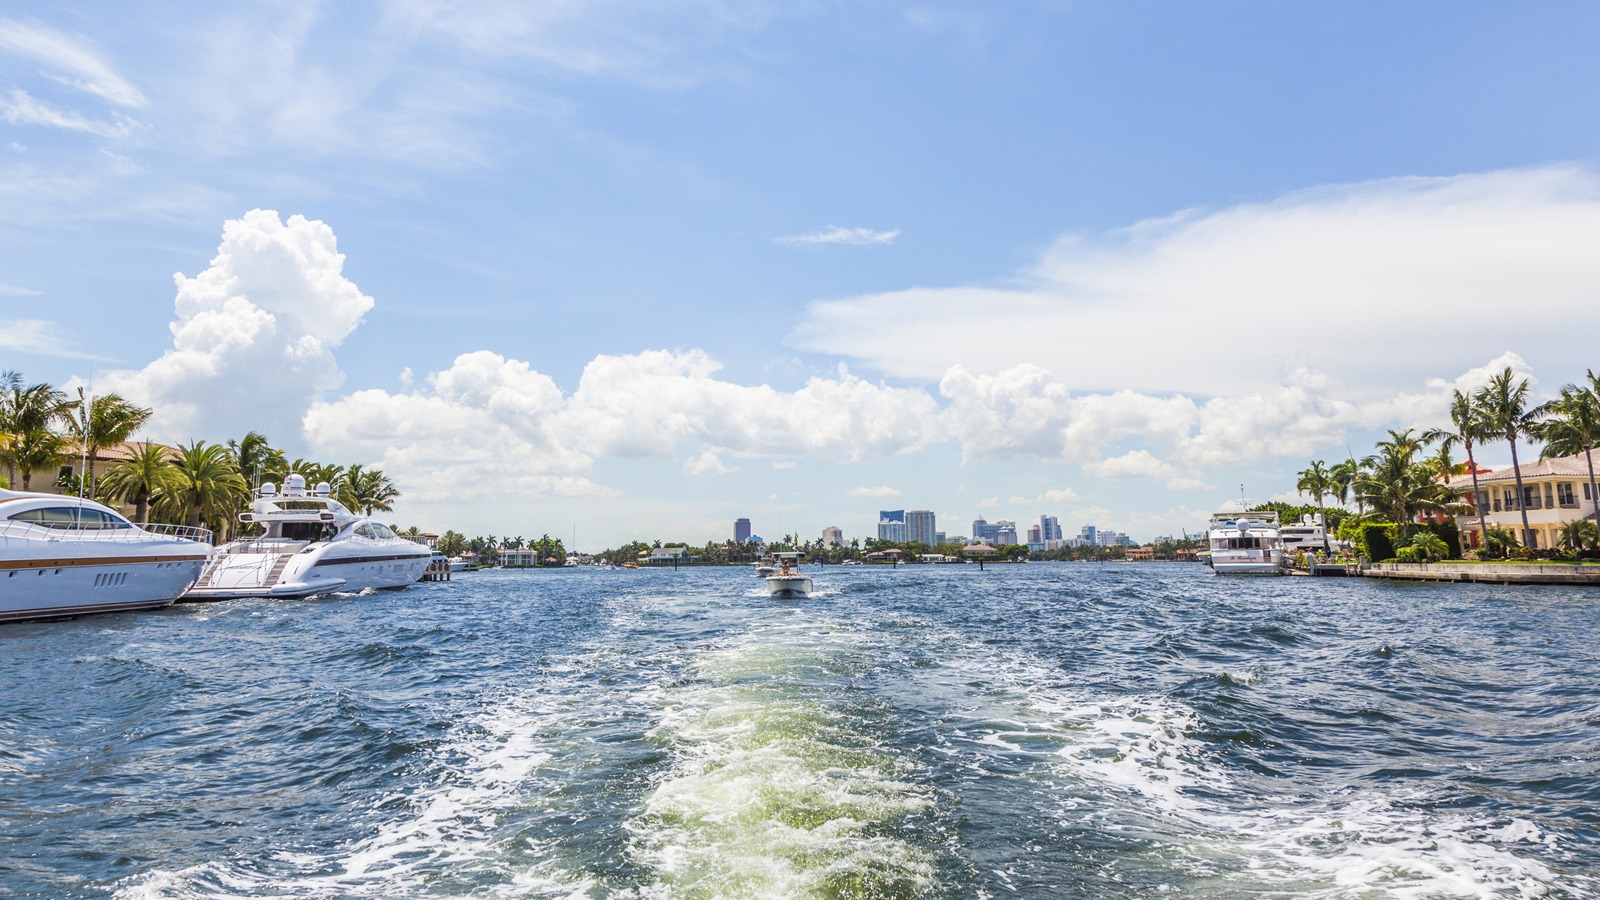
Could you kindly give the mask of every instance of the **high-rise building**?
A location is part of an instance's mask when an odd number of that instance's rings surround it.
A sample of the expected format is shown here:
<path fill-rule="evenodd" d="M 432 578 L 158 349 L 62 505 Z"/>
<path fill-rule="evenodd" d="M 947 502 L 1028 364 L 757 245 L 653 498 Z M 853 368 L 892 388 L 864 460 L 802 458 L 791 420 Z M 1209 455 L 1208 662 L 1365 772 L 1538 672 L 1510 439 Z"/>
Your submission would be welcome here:
<path fill-rule="evenodd" d="M 937 545 L 936 533 L 935 512 L 928 510 L 912 510 L 907 512 L 905 516 L 907 541 L 921 543 L 930 547 Z"/>
<path fill-rule="evenodd" d="M 1007 520 L 1001 520 L 995 523 L 996 532 L 994 544 L 1001 546 L 1016 545 L 1018 541 L 1018 535 L 1015 522 Z"/>
<path fill-rule="evenodd" d="M 1097 528 L 1093 525 L 1085 525 L 1080 530 L 1079 539 L 1092 546 L 1097 544 Z"/>
<path fill-rule="evenodd" d="M 998 543 L 999 529 L 999 524 L 990 525 L 983 517 L 974 520 L 972 527 L 973 531 L 972 536 L 974 541 L 985 543 L 992 545 Z"/>
<path fill-rule="evenodd" d="M 747 518 L 737 518 L 734 524 L 734 542 L 742 544 L 748 542 L 751 536 L 751 521 Z"/>
<path fill-rule="evenodd" d="M 907 539 L 906 514 L 904 510 L 880 510 L 877 532 L 878 539 L 895 543 L 904 543 Z"/>
<path fill-rule="evenodd" d="M 842 530 L 836 526 L 827 526 L 822 529 L 822 542 L 825 548 L 832 549 L 842 546 L 843 542 L 842 535 Z"/>
<path fill-rule="evenodd" d="M 1028 531 L 1028 542 L 1031 544 L 1042 544 L 1044 540 L 1042 536 L 1042 530 L 1041 525 L 1032 525 Z"/>
<path fill-rule="evenodd" d="M 1046 541 L 1061 540 L 1064 536 L 1056 516 L 1043 515 L 1040 520 L 1041 540 Z"/>

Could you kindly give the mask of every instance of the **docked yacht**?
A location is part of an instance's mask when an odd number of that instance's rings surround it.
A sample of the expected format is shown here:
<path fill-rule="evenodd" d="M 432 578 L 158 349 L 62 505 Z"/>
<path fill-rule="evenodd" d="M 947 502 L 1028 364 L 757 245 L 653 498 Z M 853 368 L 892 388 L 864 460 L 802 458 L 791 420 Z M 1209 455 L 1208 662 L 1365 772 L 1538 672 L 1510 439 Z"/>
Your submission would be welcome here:
<path fill-rule="evenodd" d="M 1322 515 L 1317 513 L 1305 514 L 1298 523 L 1286 524 L 1280 528 L 1285 554 L 1292 557 L 1296 552 L 1320 553 L 1335 549 L 1328 536 Z"/>
<path fill-rule="evenodd" d="M 765 577 L 769 599 L 808 599 L 813 589 L 813 581 L 811 577 L 800 572 L 798 565 L 799 552 L 785 552 L 776 554 L 778 565 L 776 571 Z"/>
<path fill-rule="evenodd" d="M 251 597 L 300 597 L 339 590 L 358 591 L 368 588 L 401 588 L 417 582 L 433 556 L 428 546 L 396 536 L 386 525 L 351 511 L 330 496 L 330 486 L 324 481 L 308 492 L 302 475 L 289 475 L 280 492 L 272 482 L 262 485 L 249 510 L 240 515 L 241 522 L 258 527 L 259 533 L 217 548 L 198 583 L 183 598 L 189 602 Z"/>
<path fill-rule="evenodd" d="M 1269 511 L 1239 512 L 1213 514 L 1208 529 L 1210 564 L 1216 574 L 1281 574 L 1284 561 L 1284 549 L 1278 513 Z"/>
<path fill-rule="evenodd" d="M 0 490 L 0 621 L 47 618 L 116 611 L 168 607 L 198 579 L 211 549 L 211 532 L 202 528 L 132 523 L 109 507 L 91 500 L 58 495 Z"/>

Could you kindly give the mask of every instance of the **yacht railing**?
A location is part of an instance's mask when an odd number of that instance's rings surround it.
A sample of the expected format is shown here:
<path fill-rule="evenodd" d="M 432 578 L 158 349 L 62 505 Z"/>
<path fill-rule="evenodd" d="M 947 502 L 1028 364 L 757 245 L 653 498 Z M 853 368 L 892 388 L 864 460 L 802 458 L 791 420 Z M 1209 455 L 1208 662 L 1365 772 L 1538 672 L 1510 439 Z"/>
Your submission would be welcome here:
<path fill-rule="evenodd" d="M 153 535 L 198 543 L 211 546 L 213 537 L 212 530 L 201 527 L 155 523 L 136 523 L 131 527 L 113 527 L 100 523 L 81 525 L 69 523 L 54 523 L 50 525 L 12 520 L 2 520 L 0 524 L 0 535 L 37 540 L 60 541 L 141 542 Z"/>

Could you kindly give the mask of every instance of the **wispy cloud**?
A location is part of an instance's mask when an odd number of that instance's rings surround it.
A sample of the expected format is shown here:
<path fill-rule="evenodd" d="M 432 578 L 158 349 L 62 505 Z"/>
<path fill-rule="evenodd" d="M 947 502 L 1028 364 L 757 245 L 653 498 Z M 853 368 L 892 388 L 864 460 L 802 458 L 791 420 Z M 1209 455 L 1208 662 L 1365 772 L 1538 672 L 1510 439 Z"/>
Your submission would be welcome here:
<path fill-rule="evenodd" d="M 0 296 L 9 296 L 26 297 L 41 296 L 43 292 L 37 290 L 0 283 Z"/>
<path fill-rule="evenodd" d="M 901 491 L 887 486 L 879 486 L 875 487 L 858 487 L 847 492 L 849 496 L 867 498 L 879 498 L 896 497 L 901 495 Z"/>
<path fill-rule="evenodd" d="M 100 57 L 90 42 L 46 27 L 0 18 L 0 53 L 25 58 L 44 65 L 54 79 L 73 88 L 102 98 L 114 105 L 141 110 L 148 103 L 142 93 L 114 70 L 110 64 Z"/>
<path fill-rule="evenodd" d="M 831 244 L 856 245 L 876 245 L 892 243 L 901 233 L 899 229 L 880 231 L 864 228 L 848 228 L 837 226 L 831 226 L 823 230 L 804 234 L 780 237 L 775 240 L 780 243 L 796 246 L 815 246 Z"/>
<path fill-rule="evenodd" d="M 98 120 L 87 118 L 75 112 L 58 109 L 32 97 L 20 88 L 13 88 L 8 95 L 0 97 L 0 118 L 13 125 L 36 125 L 86 133 L 108 138 L 125 138 L 140 130 L 139 123 L 121 114 L 114 114 L 110 120 Z"/>
<path fill-rule="evenodd" d="M 84 352 L 73 347 L 57 334 L 55 323 L 43 320 L 21 319 L 7 322 L 5 327 L 0 330 L 0 349 L 21 352 L 40 356 L 105 361 L 104 357 Z"/>

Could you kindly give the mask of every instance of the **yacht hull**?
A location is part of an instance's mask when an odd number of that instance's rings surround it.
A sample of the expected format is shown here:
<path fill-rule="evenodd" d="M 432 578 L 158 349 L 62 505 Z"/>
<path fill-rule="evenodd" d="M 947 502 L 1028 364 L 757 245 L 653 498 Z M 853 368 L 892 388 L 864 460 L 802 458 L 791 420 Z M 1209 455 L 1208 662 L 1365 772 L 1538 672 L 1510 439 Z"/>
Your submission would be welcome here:
<path fill-rule="evenodd" d="M 322 543 L 304 547 L 254 548 L 221 547 L 198 584 L 182 597 L 184 603 L 249 598 L 295 598 L 336 591 L 356 592 L 370 588 L 402 588 L 418 582 L 432 557 L 425 547 L 413 544 L 396 552 L 382 552 L 345 543 L 333 544 Z"/>
<path fill-rule="evenodd" d="M 126 561 L 110 561 L 98 564 L 87 560 L 0 560 L 0 622 L 169 607 L 198 577 L 204 561 L 194 556 Z"/>

